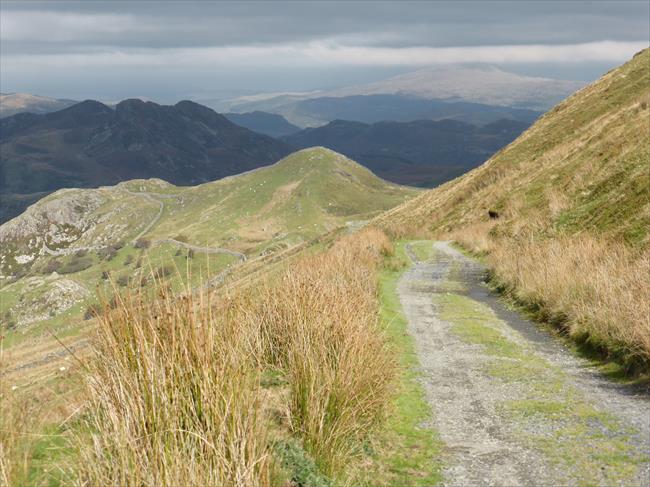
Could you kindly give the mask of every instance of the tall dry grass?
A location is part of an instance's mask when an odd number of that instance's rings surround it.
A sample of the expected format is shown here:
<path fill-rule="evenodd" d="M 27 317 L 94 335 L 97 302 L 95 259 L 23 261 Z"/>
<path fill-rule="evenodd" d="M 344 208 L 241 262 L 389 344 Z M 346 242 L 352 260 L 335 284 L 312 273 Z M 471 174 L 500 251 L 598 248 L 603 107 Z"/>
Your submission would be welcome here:
<path fill-rule="evenodd" d="M 267 422 L 262 413 L 258 370 L 247 345 L 245 330 L 215 314 L 209 295 L 187 293 L 181 298 L 174 296 L 164 285 L 159 284 L 159 295 L 153 301 L 138 293 L 121 297 L 114 309 L 106 308 L 98 320 L 98 333 L 95 343 L 96 354 L 89 379 L 90 405 L 88 423 L 91 441 L 82 438 L 82 459 L 79 475 L 79 482 L 86 485 L 145 485 L 176 486 L 180 485 L 259 486 L 269 485 L 271 465 L 267 442 Z"/>
<path fill-rule="evenodd" d="M 260 375 L 269 368 L 281 372 L 287 379 L 286 407 L 291 433 L 298 436 L 324 472 L 339 477 L 360 449 L 362 441 L 383 418 L 390 396 L 395 366 L 378 321 L 377 274 L 383 255 L 393 251 L 389 239 L 378 230 L 370 229 L 342 239 L 325 252 L 295 260 L 287 268 L 253 288 L 239 289 L 227 296 L 187 292 L 181 297 L 175 296 L 160 282 L 155 300 L 140 293 L 126 294 L 100 312 L 94 359 L 89 380 L 90 403 L 88 421 L 90 439 L 82 437 L 80 483 L 88 485 L 166 485 L 261 486 L 270 484 L 276 471 L 269 447 L 271 422 L 263 405 L 264 391 L 260 386 Z"/>
<path fill-rule="evenodd" d="M 515 299 L 535 309 L 542 319 L 555 323 L 563 328 L 574 338 L 612 355 L 633 368 L 647 369 L 650 365 L 650 257 L 650 250 L 634 250 L 622 243 L 586 235 L 560 236 L 545 238 L 534 232 L 522 232 L 518 235 L 504 236 L 490 236 L 488 224 L 482 227 L 474 226 L 456 231 L 450 236 L 467 248 L 488 253 L 486 258 L 496 281 Z"/>
<path fill-rule="evenodd" d="M 6 486 L 17 485 L 26 480 L 29 474 L 32 452 L 32 442 L 29 435 L 32 431 L 29 414 L 25 414 L 24 403 L 12 397 L 13 393 L 5 387 L 0 387 L 0 486 Z"/>
<path fill-rule="evenodd" d="M 633 365 L 641 362 L 650 363 L 650 251 L 639 255 L 620 243 L 605 242 L 591 237 L 581 236 L 539 240 L 517 240 L 495 246 L 488 258 L 499 281 L 503 282 L 517 299 L 534 305 L 542 312 L 544 318 L 562 324 L 572 337 L 587 341 L 596 347 L 608 350 Z"/>
<path fill-rule="evenodd" d="M 25 484 L 28 480 L 32 464 L 32 459 L 35 443 L 35 436 L 37 416 L 34 406 L 26 396 L 14 391 L 7 380 L 7 365 L 3 351 L 3 343 L 2 328 L 0 328 L 0 487 Z"/>
<path fill-rule="evenodd" d="M 289 384 L 289 419 L 293 432 L 303 439 L 304 445 L 324 472 L 335 476 L 340 475 L 359 451 L 361 441 L 383 417 L 389 400 L 396 366 L 384 336 L 378 326 L 377 272 L 383 256 L 393 252 L 391 243 L 385 234 L 375 229 L 367 229 L 361 233 L 338 240 L 326 253 L 305 258 L 283 271 L 271 284 L 259 289 L 259 301 L 245 315 L 247 320 L 258 325 L 263 346 L 262 355 L 269 366 L 285 371 Z"/>

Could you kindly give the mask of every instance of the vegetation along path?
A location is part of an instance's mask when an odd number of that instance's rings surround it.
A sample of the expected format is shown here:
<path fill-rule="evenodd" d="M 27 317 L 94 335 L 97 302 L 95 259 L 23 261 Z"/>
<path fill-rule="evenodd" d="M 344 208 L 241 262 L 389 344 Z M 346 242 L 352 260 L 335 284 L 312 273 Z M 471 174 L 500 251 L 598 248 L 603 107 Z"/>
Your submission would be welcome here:
<path fill-rule="evenodd" d="M 585 360 L 566 350 L 560 342 L 504 306 L 483 284 L 484 268 L 446 243 L 423 241 L 407 243 L 405 250 L 413 264 L 399 279 L 398 292 L 422 368 L 421 381 L 433 412 L 431 428 L 437 430 L 447 449 L 442 484 L 452 486 L 650 485 L 650 400 L 641 391 L 604 378 Z"/>

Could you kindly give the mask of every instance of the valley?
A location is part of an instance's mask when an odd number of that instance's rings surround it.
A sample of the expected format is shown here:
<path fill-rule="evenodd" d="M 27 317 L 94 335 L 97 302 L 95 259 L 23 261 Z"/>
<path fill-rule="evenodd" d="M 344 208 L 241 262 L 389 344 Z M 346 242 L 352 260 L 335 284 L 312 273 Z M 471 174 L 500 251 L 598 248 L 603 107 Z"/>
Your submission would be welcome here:
<path fill-rule="evenodd" d="M 340 120 L 335 120 L 321 127 L 307 129 L 281 138 L 289 145 L 299 148 L 321 145 L 342 153 L 362 164 L 384 179 L 406 185 L 422 187 L 434 187 L 453 179 L 477 166 L 514 140 L 528 127 L 528 123 L 505 119 L 501 119 L 480 127 L 454 120 L 447 119 L 439 121 L 419 120 L 408 122 L 381 122 L 370 124 Z"/>

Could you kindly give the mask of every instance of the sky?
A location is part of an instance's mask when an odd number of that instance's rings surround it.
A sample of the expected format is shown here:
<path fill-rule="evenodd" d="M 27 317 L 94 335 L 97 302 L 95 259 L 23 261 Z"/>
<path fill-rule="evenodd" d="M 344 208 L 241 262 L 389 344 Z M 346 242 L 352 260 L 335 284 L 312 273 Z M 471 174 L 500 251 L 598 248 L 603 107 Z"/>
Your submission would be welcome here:
<path fill-rule="evenodd" d="M 220 98 L 263 92 L 328 89 L 374 81 L 421 68 L 460 63 L 487 63 L 519 74 L 590 81 L 648 46 L 650 37 L 650 3 L 646 1 L 483 1 L 301 2 L 121 1 L 33 2 L 0 0 L 0 92 L 26 92 L 62 98 L 114 101 L 135 96 L 169 104 L 183 98 L 199 99 Z"/>

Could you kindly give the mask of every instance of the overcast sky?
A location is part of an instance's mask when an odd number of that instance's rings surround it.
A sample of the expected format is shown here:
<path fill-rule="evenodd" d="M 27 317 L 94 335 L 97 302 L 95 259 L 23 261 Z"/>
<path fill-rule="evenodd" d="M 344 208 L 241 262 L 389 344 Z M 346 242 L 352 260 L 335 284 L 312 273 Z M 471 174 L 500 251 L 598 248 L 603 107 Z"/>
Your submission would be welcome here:
<path fill-rule="evenodd" d="M 113 101 L 129 97 L 141 97 L 169 103 L 185 97 L 199 99 L 257 92 L 325 89 L 372 81 L 424 67 L 456 63 L 488 63 L 522 74 L 591 81 L 610 68 L 623 62 L 650 43 L 650 9 L 648 1 L 574 2 L 567 1 L 453 2 L 428 1 L 414 2 L 218 2 L 144 1 L 16 2 L 0 0 L 0 92 L 30 92 L 49 96 Z"/>

